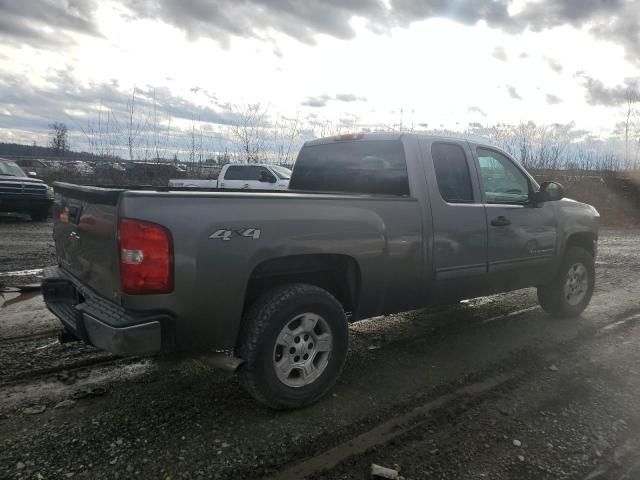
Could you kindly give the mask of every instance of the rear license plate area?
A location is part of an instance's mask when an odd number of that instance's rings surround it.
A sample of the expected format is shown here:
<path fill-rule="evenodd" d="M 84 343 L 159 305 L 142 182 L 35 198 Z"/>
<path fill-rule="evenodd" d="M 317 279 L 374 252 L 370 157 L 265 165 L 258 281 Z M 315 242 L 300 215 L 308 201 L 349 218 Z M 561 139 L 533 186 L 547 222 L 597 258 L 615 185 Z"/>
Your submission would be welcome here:
<path fill-rule="evenodd" d="M 64 279 L 48 279 L 43 282 L 42 289 L 43 296 L 46 301 L 58 303 L 63 303 L 75 306 L 84 300 L 72 282 Z"/>

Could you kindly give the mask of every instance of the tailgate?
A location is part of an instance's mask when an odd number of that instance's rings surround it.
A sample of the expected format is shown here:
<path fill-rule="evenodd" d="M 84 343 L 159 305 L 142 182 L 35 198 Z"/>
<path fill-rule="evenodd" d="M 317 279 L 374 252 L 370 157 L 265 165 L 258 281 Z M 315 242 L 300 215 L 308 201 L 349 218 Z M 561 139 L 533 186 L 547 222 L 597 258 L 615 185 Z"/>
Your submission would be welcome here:
<path fill-rule="evenodd" d="M 117 301 L 120 295 L 118 242 L 117 238 L 118 202 L 120 195 L 124 190 L 83 186 L 54 182 L 55 198 L 53 209 L 55 249 L 58 263 L 63 269 L 106 298 Z"/>

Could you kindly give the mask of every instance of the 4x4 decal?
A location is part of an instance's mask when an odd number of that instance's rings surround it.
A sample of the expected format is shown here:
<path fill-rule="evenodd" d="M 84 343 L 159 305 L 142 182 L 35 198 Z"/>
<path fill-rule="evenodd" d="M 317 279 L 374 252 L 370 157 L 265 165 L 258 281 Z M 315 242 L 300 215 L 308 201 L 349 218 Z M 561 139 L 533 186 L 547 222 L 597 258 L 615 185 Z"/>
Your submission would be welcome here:
<path fill-rule="evenodd" d="M 228 241 L 235 237 L 246 237 L 254 239 L 252 240 L 257 240 L 260 238 L 261 230 L 254 228 L 245 228 L 243 229 L 238 229 L 234 230 L 228 229 L 220 229 L 216 231 L 209 236 L 209 239 L 220 239 L 224 241 Z"/>

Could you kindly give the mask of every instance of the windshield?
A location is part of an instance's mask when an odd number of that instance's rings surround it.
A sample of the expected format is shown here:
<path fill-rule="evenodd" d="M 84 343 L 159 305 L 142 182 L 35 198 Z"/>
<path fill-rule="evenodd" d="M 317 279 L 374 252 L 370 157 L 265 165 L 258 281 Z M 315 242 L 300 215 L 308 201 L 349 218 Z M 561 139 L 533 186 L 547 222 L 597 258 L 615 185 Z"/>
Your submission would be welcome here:
<path fill-rule="evenodd" d="M 0 164 L 0 175 L 4 175 L 20 177 L 26 177 L 26 175 L 22 169 L 14 162 L 2 161 Z"/>
<path fill-rule="evenodd" d="M 287 168 L 279 166 L 271 166 L 272 169 L 280 179 L 287 180 L 289 180 L 291 176 L 291 170 Z"/>

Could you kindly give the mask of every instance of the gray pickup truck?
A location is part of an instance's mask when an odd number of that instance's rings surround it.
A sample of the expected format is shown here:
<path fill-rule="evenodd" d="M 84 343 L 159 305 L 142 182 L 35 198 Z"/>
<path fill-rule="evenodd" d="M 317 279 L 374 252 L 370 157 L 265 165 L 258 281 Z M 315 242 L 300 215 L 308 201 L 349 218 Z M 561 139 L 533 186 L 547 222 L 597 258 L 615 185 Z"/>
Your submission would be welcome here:
<path fill-rule="evenodd" d="M 413 134 L 375 134 L 342 135 L 307 142 L 298 155 L 288 191 L 185 191 L 101 188 L 55 183 L 54 230 L 58 266 L 47 271 L 42 290 L 49 309 L 60 318 L 68 335 L 119 355 L 135 355 L 182 351 L 226 351 L 242 362 L 237 372 L 244 387 L 259 401 L 273 408 L 296 408 L 317 400 L 333 385 L 344 364 L 348 346 L 348 323 L 365 318 L 528 287 L 537 287 L 540 305 L 554 317 L 576 317 L 588 306 L 593 290 L 599 215 L 592 206 L 563 198 L 563 186 L 551 181 L 540 185 L 506 153 L 491 146 L 465 140 Z"/>

